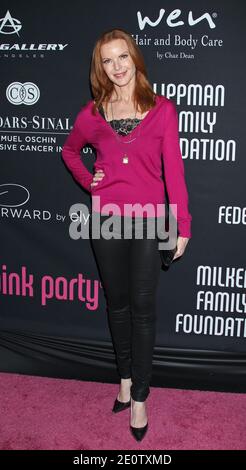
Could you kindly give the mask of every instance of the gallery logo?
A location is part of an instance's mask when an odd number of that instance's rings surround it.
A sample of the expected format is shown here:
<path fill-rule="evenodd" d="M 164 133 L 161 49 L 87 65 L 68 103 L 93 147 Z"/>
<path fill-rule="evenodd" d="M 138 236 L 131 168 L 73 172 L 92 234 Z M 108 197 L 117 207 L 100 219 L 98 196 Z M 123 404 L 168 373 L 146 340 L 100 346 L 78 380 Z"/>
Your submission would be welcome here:
<path fill-rule="evenodd" d="M 68 44 L 60 44 L 52 42 L 53 43 L 46 43 L 42 42 L 37 44 L 33 43 L 28 44 L 24 43 L 16 43 L 12 44 L 8 43 L 0 43 L 0 57 L 2 57 L 1 52 L 3 50 L 4 57 L 8 56 L 8 51 L 12 51 L 15 53 L 18 51 L 34 53 L 36 51 L 40 51 L 41 55 L 46 51 L 52 52 L 57 51 L 62 51 L 66 48 Z M 0 34 L 11 35 L 17 34 L 20 37 L 19 31 L 22 29 L 22 25 L 20 21 L 16 18 L 12 17 L 9 10 L 8 10 L 4 17 L 0 18 Z"/>
<path fill-rule="evenodd" d="M 12 82 L 7 88 L 6 92 L 6 96 L 9 102 L 15 105 L 25 104 L 26 105 L 32 105 L 36 103 L 39 99 L 40 97 L 40 91 L 37 85 L 32 82 L 27 82 L 23 83 L 17 82 Z"/>
<path fill-rule="evenodd" d="M 9 11 L 10 10 L 8 10 L 5 16 L 6 17 L 0 18 L 0 33 L 5 34 L 17 34 L 19 37 L 19 32 L 22 27 L 22 26 L 21 22 L 17 19 L 12 17 Z"/>

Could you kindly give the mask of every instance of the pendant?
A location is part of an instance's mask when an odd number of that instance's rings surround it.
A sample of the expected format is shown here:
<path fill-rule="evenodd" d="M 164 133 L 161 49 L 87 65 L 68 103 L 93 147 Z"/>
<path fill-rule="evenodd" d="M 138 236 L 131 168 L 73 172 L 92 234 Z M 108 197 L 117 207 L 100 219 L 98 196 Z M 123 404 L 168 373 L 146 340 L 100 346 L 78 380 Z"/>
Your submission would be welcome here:
<path fill-rule="evenodd" d="M 128 163 L 128 156 L 125 154 L 122 160 L 123 163 L 126 164 Z"/>

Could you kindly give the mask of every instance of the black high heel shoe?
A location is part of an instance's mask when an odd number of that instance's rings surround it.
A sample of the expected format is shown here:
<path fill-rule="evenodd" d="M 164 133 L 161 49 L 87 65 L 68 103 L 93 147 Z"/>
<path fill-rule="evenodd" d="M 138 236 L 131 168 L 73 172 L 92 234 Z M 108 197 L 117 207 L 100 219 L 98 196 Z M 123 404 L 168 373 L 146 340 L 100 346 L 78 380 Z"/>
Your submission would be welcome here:
<path fill-rule="evenodd" d="M 148 427 L 148 421 L 145 426 L 141 427 L 133 427 L 130 423 L 130 429 L 132 434 L 137 441 L 141 441 L 145 435 L 147 431 Z"/>
<path fill-rule="evenodd" d="M 112 407 L 112 412 L 116 413 L 124 410 L 130 407 L 131 403 L 131 399 L 127 402 L 123 402 L 119 401 L 116 397 L 114 404 L 113 409 Z"/>
<path fill-rule="evenodd" d="M 145 435 L 147 431 L 148 427 L 148 421 L 147 423 L 144 427 L 138 428 L 134 427 L 130 425 L 130 427 L 132 434 L 137 441 L 141 441 Z"/>

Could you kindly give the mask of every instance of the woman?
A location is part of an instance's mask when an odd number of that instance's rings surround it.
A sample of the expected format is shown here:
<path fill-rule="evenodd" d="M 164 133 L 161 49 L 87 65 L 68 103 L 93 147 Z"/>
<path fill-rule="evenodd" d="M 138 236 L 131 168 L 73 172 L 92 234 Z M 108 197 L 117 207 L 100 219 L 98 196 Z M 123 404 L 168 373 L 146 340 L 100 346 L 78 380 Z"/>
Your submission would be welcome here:
<path fill-rule="evenodd" d="M 94 97 L 80 111 L 62 150 L 63 159 L 75 178 L 92 196 L 92 213 L 90 219 L 91 230 L 93 216 L 100 213 L 100 224 L 110 220 L 113 214 L 119 222 L 131 221 L 136 234 L 142 220 L 143 230 L 143 238 L 128 238 L 129 234 L 119 229 L 114 238 L 92 238 L 92 245 L 99 268 L 107 302 L 109 320 L 119 373 L 121 378 L 120 389 L 114 404 L 113 411 L 118 412 L 130 407 L 130 428 L 133 436 L 140 441 L 146 433 L 148 426 L 146 400 L 150 392 L 149 387 L 152 370 L 152 359 L 155 337 L 156 308 L 155 297 L 161 266 L 157 238 L 150 238 L 146 235 L 147 220 L 157 221 L 164 212 L 142 212 L 147 203 L 154 209 L 160 204 L 163 208 L 165 198 L 164 183 L 166 187 L 170 204 L 177 204 L 177 224 L 178 230 L 177 249 L 174 259 L 183 255 L 191 234 L 191 216 L 188 210 L 188 197 L 184 173 L 184 167 L 179 145 L 178 118 L 174 102 L 153 92 L 147 78 L 144 62 L 141 52 L 130 34 L 121 29 L 114 29 L 103 33 L 96 43 L 93 51 L 90 77 Z M 97 154 L 93 176 L 84 166 L 80 157 L 80 150 L 86 143 L 90 143 L 95 147 Z M 127 204 L 136 204 L 137 208 L 133 215 Z M 162 163 L 164 164 L 165 184 L 161 175 Z M 116 205 L 119 212 L 114 211 Z"/>

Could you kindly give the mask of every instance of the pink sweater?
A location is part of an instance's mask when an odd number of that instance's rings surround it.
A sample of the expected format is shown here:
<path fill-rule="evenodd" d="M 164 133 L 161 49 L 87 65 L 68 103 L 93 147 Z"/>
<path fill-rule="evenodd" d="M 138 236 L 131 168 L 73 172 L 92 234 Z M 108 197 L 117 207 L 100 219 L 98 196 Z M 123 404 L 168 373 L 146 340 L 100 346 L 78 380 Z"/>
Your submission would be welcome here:
<path fill-rule="evenodd" d="M 166 184 L 169 203 L 177 204 L 177 223 L 179 235 L 191 238 L 191 223 L 192 217 L 188 209 L 188 194 L 185 179 L 184 166 L 179 144 L 178 116 L 174 102 L 161 95 L 157 95 L 155 105 L 135 128 L 126 136 L 119 135 L 97 110 L 95 117 L 91 112 L 93 100 L 88 101 L 81 109 L 76 118 L 72 129 L 66 140 L 62 149 L 62 157 L 75 178 L 83 188 L 90 192 L 92 199 L 92 211 L 104 213 L 102 205 L 112 203 L 117 204 L 121 215 L 128 215 L 127 207 L 123 204 L 141 204 L 140 216 L 144 205 L 151 203 L 155 208 L 157 204 L 164 204 L 165 200 L 164 184 Z M 81 160 L 80 152 L 86 143 L 92 144 L 96 151 L 97 157 L 93 167 L 94 171 L 102 169 L 105 175 L 96 186 L 90 187 L 94 177 L 87 169 Z M 124 154 L 128 155 L 129 162 L 125 165 L 122 161 Z M 164 182 L 162 178 L 162 159 L 164 166 Z M 135 138 L 131 143 L 121 143 Z M 160 213 L 155 210 L 155 216 Z M 149 215 L 153 218 L 153 212 Z"/>

